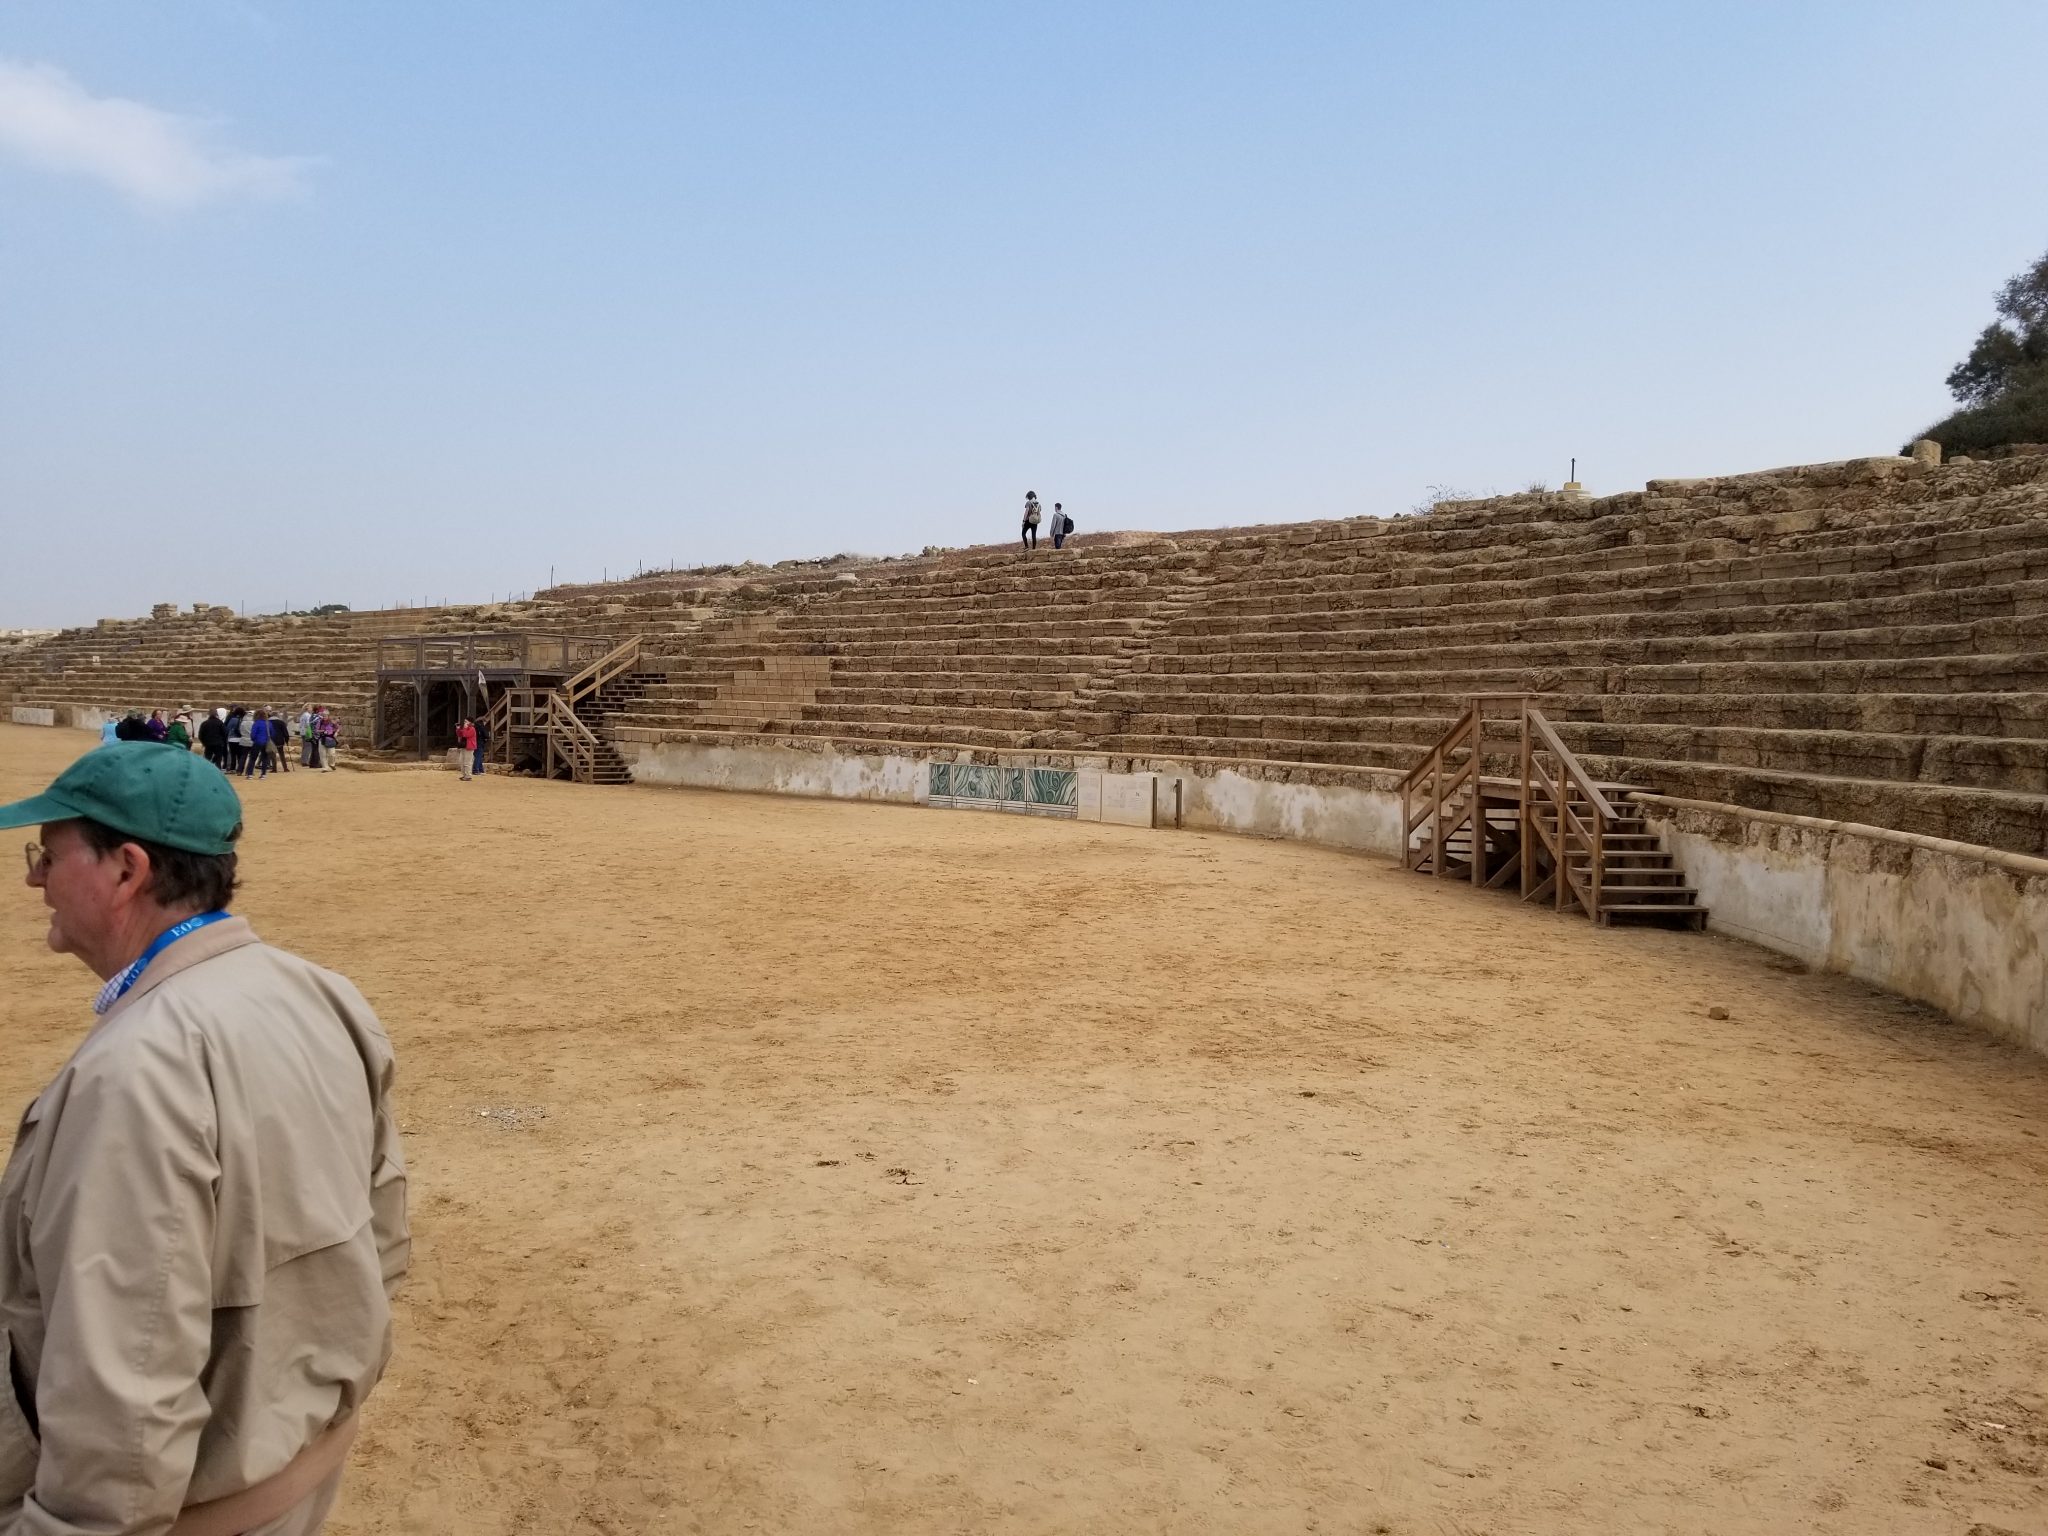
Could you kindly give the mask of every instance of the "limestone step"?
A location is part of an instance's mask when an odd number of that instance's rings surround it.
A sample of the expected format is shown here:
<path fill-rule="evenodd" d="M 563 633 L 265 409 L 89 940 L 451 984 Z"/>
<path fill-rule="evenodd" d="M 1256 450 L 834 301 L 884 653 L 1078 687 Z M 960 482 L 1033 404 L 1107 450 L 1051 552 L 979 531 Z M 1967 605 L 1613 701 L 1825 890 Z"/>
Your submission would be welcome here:
<path fill-rule="evenodd" d="M 1538 705 L 1553 722 L 1709 726 L 1736 723 L 1783 730 L 1836 731 L 1923 736 L 2048 738 L 2048 692 L 2008 693 L 1711 694 L 1591 693 L 1560 691 L 1536 695 Z M 1266 717 L 1350 720 L 1364 734 L 1380 734 L 1384 722 L 1405 717 L 1445 728 L 1465 708 L 1466 693 L 1357 693 L 1332 689 L 1279 693 L 1232 691 L 1183 692 L 1121 688 L 1099 691 L 1088 702 L 1092 713 L 1128 716 L 1124 729 L 1178 731 L 1192 719 Z M 885 708 L 894 698 L 881 694 L 870 702 Z"/>
<path fill-rule="evenodd" d="M 1343 648 L 1400 650 L 1431 644 L 1447 646 L 1493 643 L 1559 642 L 1577 639 L 1663 639 L 1773 633 L 1811 636 L 1878 625 L 1894 627 L 1971 623 L 2004 618 L 2048 618 L 2048 582 L 2018 582 L 1991 589 L 1932 592 L 1814 604 L 1759 604 L 1743 607 L 1586 615 L 1522 621 L 1504 618 L 1436 623 L 1412 613 L 1387 626 L 1336 626 L 1308 629 L 1283 628 L 1223 634 L 1169 631 L 1154 638 L 1151 646 L 1156 653 L 1185 655 L 1228 654 L 1243 649 Z"/>
<path fill-rule="evenodd" d="M 1580 589 L 1540 592 L 1514 590 L 1526 584 L 1503 583 L 1321 591 L 1286 601 L 1237 599 L 1220 592 L 1196 613 L 1170 625 L 1175 634 L 1232 634 L 1313 629 L 1349 629 L 1425 620 L 1434 625 L 1503 618 L 1526 624 L 1586 616 L 1738 609 L 1745 610 L 1923 596 L 1950 590 L 1968 596 L 2048 581 L 2048 528 L 2038 550 L 1928 569 L 1887 566 L 1855 573 L 1748 580 L 1673 582 L 1670 573 L 1659 573 L 1668 584 L 1653 586 L 1587 580 Z M 2029 595 L 2037 599 L 2046 588 L 2038 586 Z"/>
<path fill-rule="evenodd" d="M 1671 635 L 1575 634 L 1570 637 L 1491 634 L 1479 641 L 1453 633 L 1385 639 L 1382 646 L 1335 645 L 1329 637 L 1287 637 L 1287 641 L 1182 655 L 1156 646 L 1139 664 L 1139 671 L 1215 671 L 1226 656 L 1230 671 L 1370 671 L 1472 669 L 1507 666 L 1530 669 L 1601 663 L 1616 666 L 1671 665 L 1736 662 L 1834 662 L 2041 651 L 2048 648 L 2048 614 L 1953 623 L 1887 624 L 1844 629 L 1736 631 Z"/>

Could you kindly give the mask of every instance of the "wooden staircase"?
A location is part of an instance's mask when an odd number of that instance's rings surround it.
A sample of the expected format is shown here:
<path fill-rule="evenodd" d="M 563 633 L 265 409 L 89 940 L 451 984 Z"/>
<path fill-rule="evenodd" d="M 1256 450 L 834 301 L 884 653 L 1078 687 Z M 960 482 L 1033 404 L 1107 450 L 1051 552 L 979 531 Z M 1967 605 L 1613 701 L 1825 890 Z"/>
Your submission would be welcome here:
<path fill-rule="evenodd" d="M 1518 886 L 1524 901 L 1550 901 L 1557 910 L 1577 909 L 1596 922 L 1675 921 L 1703 928 L 1708 911 L 1630 799 L 1630 786 L 1593 780 L 1527 694 L 1473 694 L 1465 710 L 1402 782 L 1405 868 L 1440 878 L 1451 875 L 1488 890 Z M 1487 722 L 1509 713 L 1519 726 L 1518 775 L 1486 776 Z"/>
<path fill-rule="evenodd" d="M 649 683 L 657 676 L 635 670 L 615 674 L 595 687 L 574 697 L 570 710 L 588 731 L 592 745 L 592 777 L 583 781 L 598 783 L 631 783 L 632 777 L 626 761 L 619 753 L 610 734 L 611 717 L 645 694 Z"/>
<path fill-rule="evenodd" d="M 645 692 L 653 676 L 638 670 L 642 642 L 637 635 L 626 640 L 556 688 L 511 688 L 499 697 L 486 717 L 490 732 L 490 757 L 509 766 L 514 761 L 515 737 L 538 743 L 542 775 L 593 784 L 631 784 L 632 772 L 610 736 L 609 717 Z"/>

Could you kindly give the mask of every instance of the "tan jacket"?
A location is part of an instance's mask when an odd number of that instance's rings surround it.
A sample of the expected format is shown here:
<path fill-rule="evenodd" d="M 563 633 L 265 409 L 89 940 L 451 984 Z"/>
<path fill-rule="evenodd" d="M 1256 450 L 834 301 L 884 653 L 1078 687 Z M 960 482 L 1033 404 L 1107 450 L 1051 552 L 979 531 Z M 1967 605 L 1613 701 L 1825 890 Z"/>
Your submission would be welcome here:
<path fill-rule="evenodd" d="M 167 1529 L 182 1506 L 220 1498 L 273 1476 L 328 1426 L 352 1414 L 381 1375 L 392 1345 L 389 1297 L 409 1260 L 404 1167 L 390 1092 L 394 1058 L 386 1035 L 362 995 L 345 979 L 261 943 L 245 920 L 230 917 L 167 947 L 93 1029 L 24 1116 L 0 1186 L 0 1323 L 14 1390 L 0 1389 L 0 1536 L 153 1536 Z"/>

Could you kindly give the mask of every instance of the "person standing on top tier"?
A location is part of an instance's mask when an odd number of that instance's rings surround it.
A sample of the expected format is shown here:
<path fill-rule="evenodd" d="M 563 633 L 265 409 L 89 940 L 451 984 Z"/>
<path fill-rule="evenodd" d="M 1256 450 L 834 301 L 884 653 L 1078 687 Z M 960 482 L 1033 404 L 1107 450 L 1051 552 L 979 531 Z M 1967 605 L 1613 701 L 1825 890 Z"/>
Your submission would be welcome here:
<path fill-rule="evenodd" d="M 1026 551 L 1036 549 L 1037 533 L 1041 520 L 1041 511 L 1035 491 L 1029 491 L 1026 496 L 1024 508 L 1022 530 L 1022 541 Z"/>
<path fill-rule="evenodd" d="M 0 1530 L 11 1536 L 187 1532 L 314 1536 L 334 1503 L 360 1410 L 392 1355 L 391 1298 L 409 1265 L 406 1173 L 393 1098 L 394 1051 L 371 1007 L 347 979 L 264 943 L 229 907 L 236 886 L 242 809 L 226 776 L 194 755 L 120 743 L 85 754 L 36 797 L 0 807 L 0 829 L 41 826 L 27 850 L 27 884 L 48 908 L 48 948 L 77 957 L 102 983 L 76 1049 L 24 1113 L 0 1185 L 0 1315 L 9 1365 L 0 1381 Z"/>
<path fill-rule="evenodd" d="M 1058 550 L 1062 548 L 1065 540 L 1073 526 L 1071 519 L 1065 517 L 1061 503 L 1055 502 L 1050 527 L 1050 532 L 1054 548 Z"/>

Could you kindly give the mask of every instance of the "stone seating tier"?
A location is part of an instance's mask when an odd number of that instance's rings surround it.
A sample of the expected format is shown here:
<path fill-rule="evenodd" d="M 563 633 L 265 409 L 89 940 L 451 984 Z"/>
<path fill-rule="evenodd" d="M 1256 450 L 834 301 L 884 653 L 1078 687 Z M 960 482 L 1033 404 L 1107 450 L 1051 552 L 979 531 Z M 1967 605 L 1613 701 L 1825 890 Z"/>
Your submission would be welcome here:
<path fill-rule="evenodd" d="M 1852 520 L 1840 514 L 1803 519 L 1800 528 L 1760 537 L 1710 537 L 1696 527 L 1669 541 L 1644 541 L 1640 530 L 1619 526 L 1591 536 L 1580 530 L 1558 530 L 1556 538 L 1450 553 L 1433 553 L 1419 533 L 1411 547 L 1392 541 L 1360 549 L 1329 545 L 1264 559 L 1250 557 L 1228 570 L 1227 589 L 1214 594 L 1216 600 L 1300 590 L 1319 578 L 1342 578 L 1347 590 L 1366 592 L 1388 587 L 1458 585 L 1475 581 L 1521 582 L 1556 576 L 1574 583 L 1584 576 L 1707 566 L 1720 561 L 1752 562 L 1752 568 L 1769 575 L 1769 560 L 1787 562 L 1790 574 L 1826 574 L 1867 564 L 1910 564 L 1986 555 L 2040 544 L 2041 511 L 2020 509 L 1993 525 L 1984 527 L 1976 510 L 1921 509 L 1906 521 L 1871 518 Z"/>
<path fill-rule="evenodd" d="M 1703 537 L 1696 527 L 1685 538 L 1664 542 L 1641 542 L 1638 531 L 1619 526 L 1603 534 L 1565 533 L 1550 541 L 1432 555 L 1419 534 L 1413 550 L 1381 544 L 1367 556 L 1330 546 L 1277 559 L 1248 559 L 1216 598 L 1227 603 L 1233 595 L 1290 590 L 1323 578 L 1342 578 L 1353 591 L 1405 585 L 1455 585 L 1474 580 L 1516 581 L 1588 573 L 1641 571 L 1726 560 L 1767 559 L 1817 563 L 1817 574 L 1829 574 L 1828 562 L 1845 562 L 1844 569 L 1877 554 L 1900 563 L 1988 554 L 2015 544 L 2039 547 L 2041 510 L 2016 511 L 2009 522 L 1981 527 L 1982 515 L 1975 511 L 1938 516 L 1921 510 L 1909 522 L 1870 518 L 1852 522 L 1840 516 L 1802 520 L 1802 527 L 1759 537 Z M 1796 563 L 1791 574 L 1805 574 Z"/>
<path fill-rule="evenodd" d="M 1463 608 L 1506 607 L 1532 614 L 1600 602 L 1611 608 L 1741 602 L 1751 593 L 1772 601 L 1817 601 L 1912 590 L 1929 585 L 1950 587 L 2048 579 L 2048 526 L 2006 541 L 2011 547 L 1973 557 L 1936 552 L 1933 540 L 1915 540 L 1905 550 L 1840 556 L 1770 556 L 1539 576 L 1525 579 L 1360 587 L 1350 578 L 1289 578 L 1288 590 L 1239 590 L 1203 604 L 1203 617 L 1218 626 L 1267 622 L 1294 615 L 1369 614 L 1404 608 Z"/>
<path fill-rule="evenodd" d="M 1602 693 L 1546 690 L 1542 710 L 1555 723 L 1714 725 L 1735 719 L 1763 729 L 1865 733 L 1899 736 L 1978 736 L 1995 739 L 2048 737 L 2048 692 L 1807 694 L 1794 695 Z M 1432 741 L 1463 711 L 1469 692 L 1358 694 L 1329 691 L 1262 693 L 1240 691 L 1174 695 L 1172 712 L 1159 711 L 1160 697 L 1110 689 L 1096 692 L 1091 703 L 1097 713 L 1125 720 L 1124 730 L 1174 733 L 1194 719 L 1314 720 L 1368 739 L 1408 739 L 1377 735 L 1377 722 L 1400 719 L 1425 721 Z M 962 708 L 987 695 L 904 689 L 862 690 L 858 702 L 869 709 L 921 703 Z"/>
<path fill-rule="evenodd" d="M 2048 780 L 2048 461 L 1958 466 L 1867 461 L 1650 487 L 1594 501 L 1536 494 L 1445 505 L 1429 516 L 1242 529 L 1027 555 L 1013 547 L 673 591 L 591 589 L 531 603 L 304 621 L 155 620 L 71 633 L 0 659 L 0 696 L 104 703 L 103 690 L 231 691 L 270 703 L 366 698 L 372 641 L 404 629 L 524 627 L 644 637 L 636 685 L 602 720 L 619 741 L 832 740 L 879 750 L 970 745 L 1405 770 L 1477 691 L 1538 691 L 1563 736 L 1600 774 L 1646 787 L 2040 851 Z"/>
<path fill-rule="evenodd" d="M 1868 731 L 1812 730 L 1725 723 L 1645 723 L 1552 719 L 1560 736 L 1576 752 L 1613 761 L 1709 762 L 1828 776 L 1944 784 L 2048 795 L 2048 739 L 1894 734 Z M 1409 761 L 1448 730 L 1456 715 L 1405 716 L 1265 715 L 1132 716 L 1118 726 L 1105 727 L 1101 716 L 1077 715 L 1072 725 L 1082 739 L 1101 741 L 1114 751 L 1156 751 L 1160 741 L 1229 740 L 1253 757 L 1300 758 L 1323 746 L 1386 749 L 1373 763 Z M 1724 719 L 1748 720 L 1751 714 L 1739 704 Z M 1025 730 L 1029 720 L 992 720 L 988 722 Z M 898 717 L 916 719 L 920 712 L 904 706 Z M 1265 751 L 1261 742 L 1284 747 L 1284 752 Z"/>

